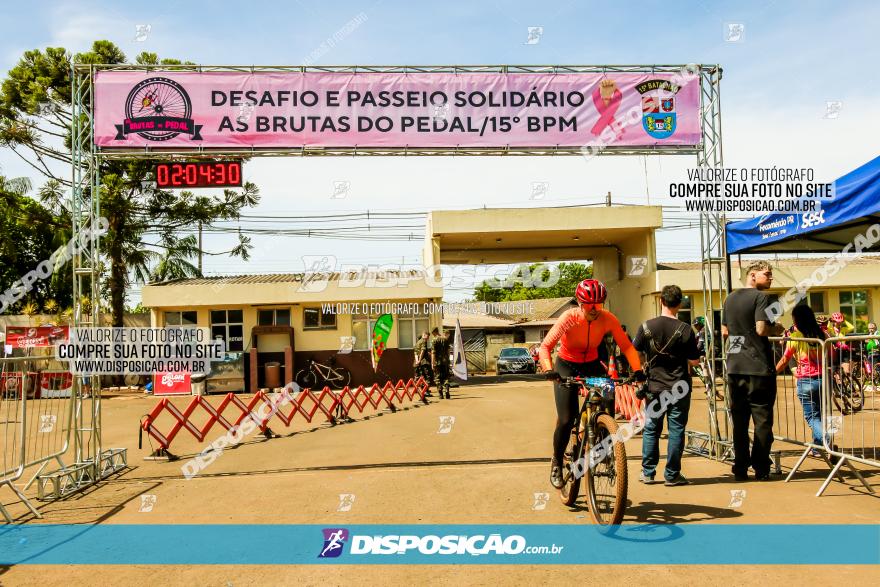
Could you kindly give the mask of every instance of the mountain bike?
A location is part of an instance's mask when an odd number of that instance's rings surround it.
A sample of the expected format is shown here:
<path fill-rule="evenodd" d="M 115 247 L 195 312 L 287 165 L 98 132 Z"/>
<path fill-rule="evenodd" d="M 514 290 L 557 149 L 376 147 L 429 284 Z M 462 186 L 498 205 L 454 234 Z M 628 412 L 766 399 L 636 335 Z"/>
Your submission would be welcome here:
<path fill-rule="evenodd" d="M 580 387 L 579 395 L 584 398 L 564 456 L 563 469 L 563 487 L 559 490 L 562 502 L 569 507 L 575 504 L 582 480 L 586 482 L 585 492 L 589 503 L 589 510 L 594 523 L 602 525 L 617 525 L 623 520 L 627 499 L 627 460 L 624 443 L 607 440 L 616 437 L 618 426 L 614 418 L 615 385 L 630 383 L 631 379 L 618 380 L 601 377 L 570 377 L 562 380 L 562 384 Z"/>
<path fill-rule="evenodd" d="M 875 352 L 862 352 L 852 363 L 852 367 L 851 374 L 854 379 L 858 379 L 861 383 L 863 388 L 870 386 L 875 392 L 880 384 L 880 356 Z"/>
<path fill-rule="evenodd" d="M 339 367 L 335 366 L 335 361 L 332 356 L 328 361 L 328 365 L 323 364 L 311 359 L 308 362 L 308 367 L 297 372 L 295 376 L 295 381 L 301 388 L 308 389 L 315 389 L 326 386 L 332 389 L 342 389 L 351 384 L 351 374 L 349 370 L 344 367 Z"/>
<path fill-rule="evenodd" d="M 838 366 L 832 369 L 831 387 L 832 387 L 831 393 L 832 399 L 836 407 L 844 414 L 855 413 L 861 410 L 864 404 L 864 391 L 861 379 L 853 372 L 847 373 L 842 367 Z"/>

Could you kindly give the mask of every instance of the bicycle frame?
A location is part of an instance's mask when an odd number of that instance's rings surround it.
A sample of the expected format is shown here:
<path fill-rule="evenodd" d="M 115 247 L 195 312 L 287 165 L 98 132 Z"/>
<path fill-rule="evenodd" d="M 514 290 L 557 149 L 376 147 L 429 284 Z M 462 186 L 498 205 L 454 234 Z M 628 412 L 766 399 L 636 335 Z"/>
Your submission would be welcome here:
<path fill-rule="evenodd" d="M 335 381 L 343 378 L 341 375 L 329 365 L 324 365 L 312 359 L 310 368 L 325 381 Z"/>
<path fill-rule="evenodd" d="M 581 424 L 586 428 L 585 433 L 578 443 L 576 453 L 588 459 L 587 466 L 590 466 L 589 455 L 595 443 L 595 435 L 596 421 L 601 414 L 613 414 L 608 408 L 609 404 L 613 407 L 614 403 L 615 385 L 620 382 L 612 379 L 595 377 L 587 378 L 574 377 L 565 379 L 564 383 L 568 385 L 578 385 L 580 389 L 579 395 L 584 398 L 576 420 L 573 424 L 572 433 L 579 433 Z M 576 461 L 572 461 L 571 465 L 564 473 L 563 481 L 567 483 L 575 473 L 574 466 Z M 599 385 L 607 385 L 611 385 L 611 394 L 608 398 Z"/>

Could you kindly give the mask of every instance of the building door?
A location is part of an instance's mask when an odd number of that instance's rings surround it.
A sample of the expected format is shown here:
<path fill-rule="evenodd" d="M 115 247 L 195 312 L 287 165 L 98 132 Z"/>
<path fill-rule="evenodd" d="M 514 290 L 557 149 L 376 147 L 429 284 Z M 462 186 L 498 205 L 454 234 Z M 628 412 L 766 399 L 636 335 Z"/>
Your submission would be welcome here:
<path fill-rule="evenodd" d="M 484 331 L 480 330 L 462 331 L 462 340 L 465 350 L 468 373 L 485 373 L 487 369 L 486 350 L 486 340 Z"/>

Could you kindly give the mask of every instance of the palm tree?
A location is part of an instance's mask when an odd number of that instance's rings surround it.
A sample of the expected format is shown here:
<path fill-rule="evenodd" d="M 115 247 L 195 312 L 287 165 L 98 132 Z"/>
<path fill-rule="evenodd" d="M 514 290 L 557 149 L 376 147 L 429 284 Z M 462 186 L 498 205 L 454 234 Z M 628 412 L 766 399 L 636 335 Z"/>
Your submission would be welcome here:
<path fill-rule="evenodd" d="M 166 250 L 161 254 L 151 251 L 147 251 L 147 257 L 154 257 L 158 259 L 157 263 L 149 274 L 149 279 L 143 280 L 143 266 L 135 265 L 135 271 L 139 281 L 154 282 L 189 278 L 202 276 L 201 271 L 190 260 L 198 257 L 199 251 L 196 235 L 188 235 L 181 238 L 173 237 L 170 242 L 166 241 L 163 245 Z"/>

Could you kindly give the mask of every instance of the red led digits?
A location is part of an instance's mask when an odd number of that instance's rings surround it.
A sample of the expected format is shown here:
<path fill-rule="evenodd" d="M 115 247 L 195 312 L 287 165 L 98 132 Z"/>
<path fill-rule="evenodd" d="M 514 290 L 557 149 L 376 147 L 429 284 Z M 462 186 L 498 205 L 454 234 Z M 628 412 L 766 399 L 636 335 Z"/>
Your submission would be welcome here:
<path fill-rule="evenodd" d="M 242 185 L 241 166 L 241 161 L 199 161 L 197 162 L 173 163 L 158 163 L 154 171 L 158 188 L 188 188 L 211 187 L 237 187 Z"/>

